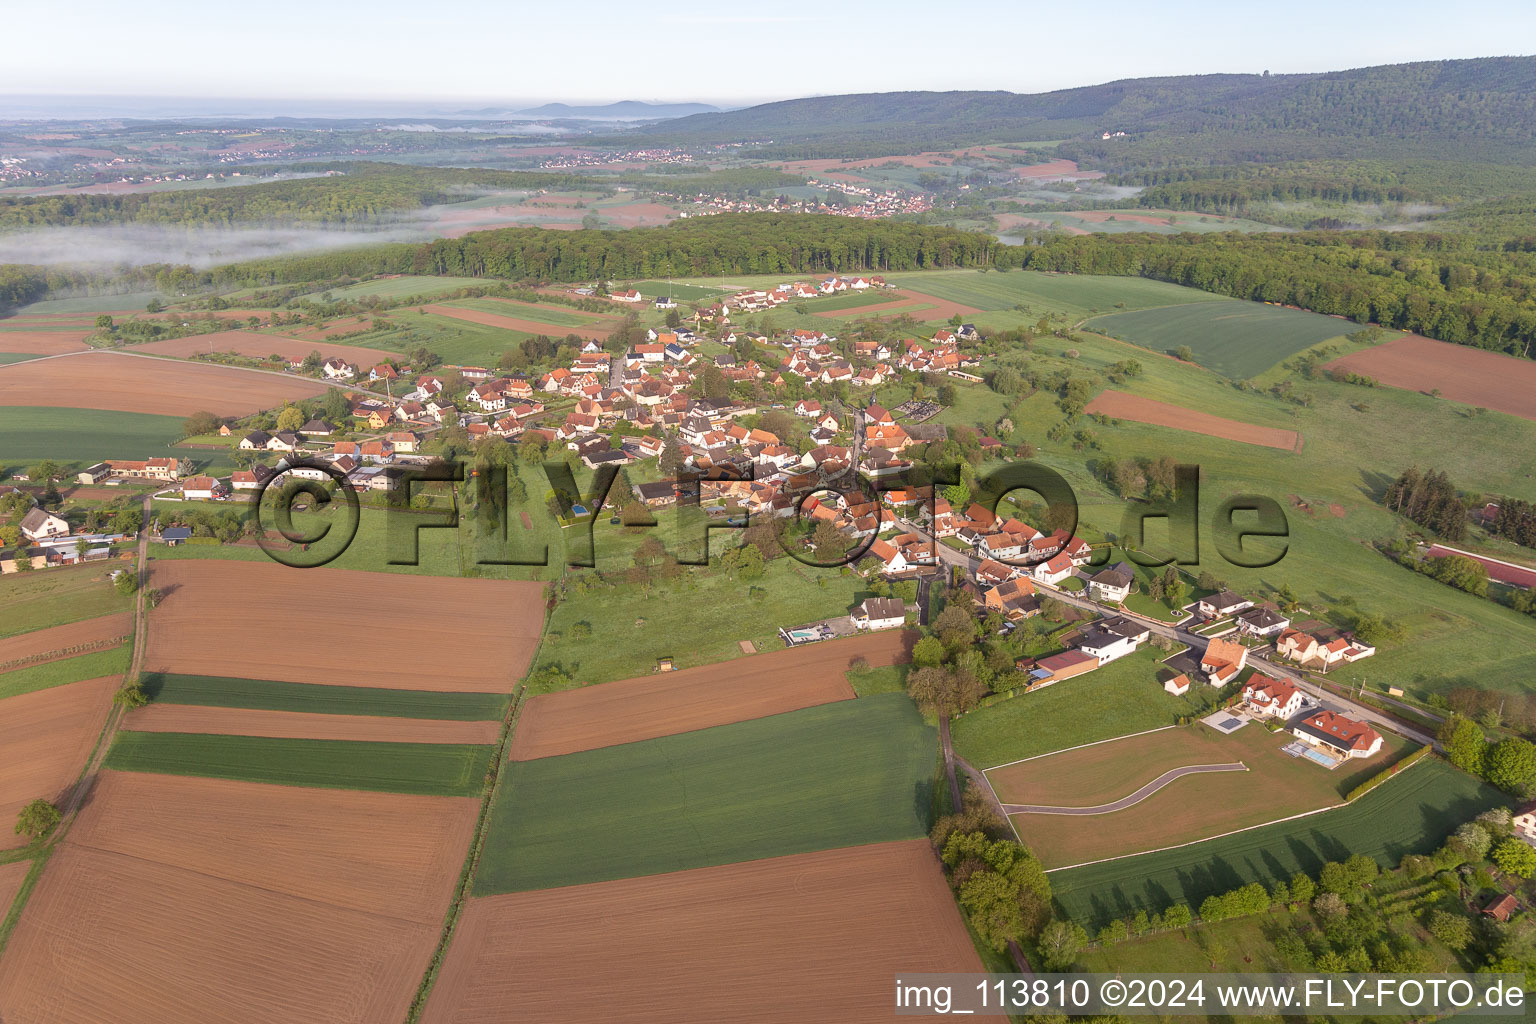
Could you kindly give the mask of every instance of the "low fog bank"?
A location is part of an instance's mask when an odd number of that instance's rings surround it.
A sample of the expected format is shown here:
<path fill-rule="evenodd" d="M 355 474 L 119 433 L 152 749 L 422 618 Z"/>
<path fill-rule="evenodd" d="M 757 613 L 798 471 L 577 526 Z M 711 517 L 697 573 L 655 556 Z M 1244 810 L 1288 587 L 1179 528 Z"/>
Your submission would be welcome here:
<path fill-rule="evenodd" d="M 201 268 L 252 259 L 297 254 L 358 245 L 427 240 L 435 236 L 421 225 L 397 225 L 368 229 L 347 230 L 320 228 L 250 226 L 234 228 L 135 224 L 106 226 L 60 227 L 0 235 L 0 263 L 52 265 L 139 265 L 155 263 L 185 264 Z"/>

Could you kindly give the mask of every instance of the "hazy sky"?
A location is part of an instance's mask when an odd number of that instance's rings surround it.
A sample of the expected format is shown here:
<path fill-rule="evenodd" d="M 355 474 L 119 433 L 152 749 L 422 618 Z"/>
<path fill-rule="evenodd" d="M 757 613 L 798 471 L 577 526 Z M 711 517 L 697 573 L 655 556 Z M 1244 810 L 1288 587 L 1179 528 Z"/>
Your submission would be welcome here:
<path fill-rule="evenodd" d="M 1536 52 L 1536 2 L 1499 0 L 1461 8 L 1416 0 L 1299 0 L 1261 4 L 1246 0 L 1103 1 L 1093 5 L 984 0 L 953 4 L 899 0 L 755 6 L 682 0 L 650 4 L 599 0 L 571 3 L 471 0 L 434 4 L 413 0 L 268 0 L 254 5 L 178 0 L 76 0 L 65 9 L 37 3 L 8 5 L 2 20 L 10 44 L 0 65 L 0 93 L 501 102 L 695 99 L 736 103 L 819 94 L 908 89 L 999 89 L 1034 92 L 1132 77 L 1205 72 L 1317 71 L 1414 60 Z"/>

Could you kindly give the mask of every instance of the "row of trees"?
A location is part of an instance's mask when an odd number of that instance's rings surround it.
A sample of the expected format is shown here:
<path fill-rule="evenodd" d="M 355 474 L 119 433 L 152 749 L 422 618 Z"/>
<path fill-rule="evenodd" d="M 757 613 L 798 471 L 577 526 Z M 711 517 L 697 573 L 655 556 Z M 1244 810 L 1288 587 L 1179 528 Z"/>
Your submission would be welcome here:
<path fill-rule="evenodd" d="M 1439 734 L 1447 759 L 1459 768 L 1482 777 L 1493 785 L 1522 799 L 1536 796 L 1536 745 L 1520 737 L 1505 737 L 1490 743 L 1479 723 L 1460 714 L 1452 714 L 1441 723 Z"/>

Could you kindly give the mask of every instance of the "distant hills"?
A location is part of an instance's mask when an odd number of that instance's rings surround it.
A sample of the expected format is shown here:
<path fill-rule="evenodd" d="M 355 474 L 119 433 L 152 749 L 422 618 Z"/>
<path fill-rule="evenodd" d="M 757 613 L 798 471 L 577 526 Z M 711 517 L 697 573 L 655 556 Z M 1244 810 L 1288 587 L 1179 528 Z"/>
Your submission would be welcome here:
<path fill-rule="evenodd" d="M 1000 91 L 868 93 L 789 100 L 729 111 L 701 113 L 635 129 L 638 133 L 684 144 L 769 139 L 778 147 L 895 153 L 984 142 L 1072 140 L 1082 155 L 1102 156 L 1112 163 L 1117 152 L 1136 152 L 1141 163 L 1150 148 L 1217 161 L 1284 159 L 1311 156 L 1419 155 L 1522 162 L 1536 159 L 1536 57 L 1520 56 L 1411 63 L 1314 74 L 1234 74 L 1135 79 L 1039 94 L 1018 94 Z M 1099 139 L 1104 131 L 1128 133 L 1125 138 Z"/>
<path fill-rule="evenodd" d="M 515 111 L 519 115 L 546 118 L 587 119 L 594 120 L 642 120 L 672 118 L 719 112 L 720 108 L 702 103 L 653 104 L 639 101 L 622 101 L 603 105 L 581 106 L 562 103 L 549 103 L 537 107 Z"/>

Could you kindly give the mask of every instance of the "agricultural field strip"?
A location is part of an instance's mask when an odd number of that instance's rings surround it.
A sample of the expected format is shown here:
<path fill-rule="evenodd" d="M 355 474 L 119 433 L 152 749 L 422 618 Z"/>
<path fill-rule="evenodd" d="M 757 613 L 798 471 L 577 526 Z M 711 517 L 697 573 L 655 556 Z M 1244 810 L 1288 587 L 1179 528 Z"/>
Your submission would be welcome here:
<path fill-rule="evenodd" d="M 927 830 L 936 738 L 903 694 L 881 694 L 698 731 L 508 765 L 488 826 L 486 851 L 476 878 L 476 895 L 579 884 L 923 835 Z"/>
<path fill-rule="evenodd" d="M 500 734 L 500 722 L 402 718 L 373 715 L 318 714 L 302 712 L 155 703 L 133 712 L 122 721 L 122 731 L 209 734 L 326 740 L 491 745 L 496 743 Z"/>
<path fill-rule="evenodd" d="M 122 682 L 119 675 L 74 682 L 0 700 L 0 762 L 7 766 L 0 774 L 0 821 L 13 822 L 21 808 L 36 798 L 58 801 L 76 781 L 94 747 L 112 709 L 112 695 Z M 26 845 L 26 838 L 8 828 L 0 830 L 0 850 Z"/>
<path fill-rule="evenodd" d="M 366 715 L 424 720 L 479 721 L 501 721 L 505 716 L 511 698 L 504 694 L 395 690 L 346 685 L 296 683 L 270 680 L 167 674 L 147 675 L 142 684 L 156 703 L 359 716 Z"/>
<path fill-rule="evenodd" d="M 46 628 L 0 640 L 0 673 L 93 650 L 128 637 L 133 629 L 133 613 L 122 612 L 68 624 Z"/>

